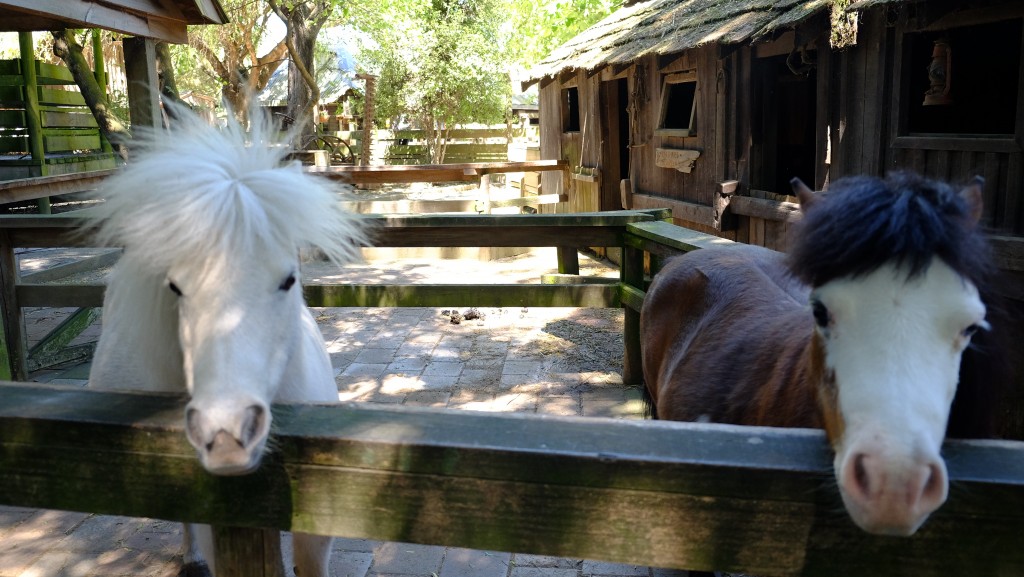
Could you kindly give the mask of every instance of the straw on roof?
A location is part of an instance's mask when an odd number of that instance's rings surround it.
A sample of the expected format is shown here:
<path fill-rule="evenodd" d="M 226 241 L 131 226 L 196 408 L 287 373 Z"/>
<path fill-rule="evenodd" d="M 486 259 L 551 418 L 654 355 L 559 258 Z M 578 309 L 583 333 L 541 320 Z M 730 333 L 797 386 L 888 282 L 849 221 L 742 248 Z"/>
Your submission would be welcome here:
<path fill-rule="evenodd" d="M 572 69 L 592 70 L 605 65 L 629 63 L 643 56 L 672 54 L 710 43 L 733 44 L 757 40 L 776 31 L 792 27 L 831 6 L 833 0 L 650 0 L 623 7 L 561 46 L 531 69 L 527 75 L 527 84 Z"/>

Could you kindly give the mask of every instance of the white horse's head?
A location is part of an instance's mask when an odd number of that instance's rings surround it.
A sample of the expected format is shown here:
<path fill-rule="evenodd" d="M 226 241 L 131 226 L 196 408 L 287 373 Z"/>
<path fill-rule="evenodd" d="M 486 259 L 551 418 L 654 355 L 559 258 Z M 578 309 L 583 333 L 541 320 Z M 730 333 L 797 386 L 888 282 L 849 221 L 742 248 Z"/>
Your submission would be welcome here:
<path fill-rule="evenodd" d="M 259 466 L 271 425 L 270 403 L 290 388 L 289 398 L 324 401 L 300 393 L 310 379 L 331 379 L 330 367 L 318 330 L 305 306 L 300 282 L 299 253 L 304 247 L 317 246 L 336 262 L 351 260 L 366 237 L 356 218 L 342 210 L 338 193 L 324 180 L 305 174 L 297 164 L 282 164 L 287 148 L 276 144 L 274 127 L 260 115 L 253 113 L 249 132 L 233 121 L 221 130 L 190 117 L 172 131 L 148 134 L 133 144 L 131 162 L 106 184 L 105 203 L 96 214 L 101 241 L 126 247 L 110 286 L 130 298 L 155 298 L 140 290 L 137 296 L 112 284 L 146 278 L 159 292 L 151 306 L 174 308 L 175 327 L 152 327 L 176 332 L 182 361 L 180 377 L 191 397 L 185 413 L 186 431 L 205 468 L 217 474 L 243 474 Z"/>
<path fill-rule="evenodd" d="M 940 452 L 957 386 L 962 355 L 975 331 L 988 329 L 985 305 L 979 294 L 978 283 L 988 273 L 988 248 L 976 227 L 981 211 L 980 181 L 968 186 L 959 195 L 948 185 L 908 175 L 893 175 L 888 179 L 859 178 L 837 181 L 823 201 L 798 188 L 805 217 L 790 253 L 792 269 L 813 287 L 810 304 L 816 326 L 814 346 L 820 386 L 819 395 L 828 436 L 836 452 L 835 473 L 847 511 L 859 526 L 872 533 L 910 535 L 945 501 L 948 490 L 947 470 Z"/>

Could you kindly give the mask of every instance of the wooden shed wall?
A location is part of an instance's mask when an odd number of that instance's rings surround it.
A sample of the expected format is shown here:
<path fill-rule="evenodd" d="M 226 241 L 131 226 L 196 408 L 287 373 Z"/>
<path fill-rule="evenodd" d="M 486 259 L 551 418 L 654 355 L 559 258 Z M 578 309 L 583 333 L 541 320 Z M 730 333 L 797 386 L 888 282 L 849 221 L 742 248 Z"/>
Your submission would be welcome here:
<path fill-rule="evenodd" d="M 763 151 L 771 147 L 761 141 L 765 95 L 758 79 L 770 57 L 782 58 L 796 47 L 792 31 L 768 43 L 738 46 L 707 45 L 674 55 L 642 57 L 627 67 L 608 67 L 595 71 L 577 71 L 541 85 L 542 157 L 562 158 L 581 171 L 605 170 L 610 146 L 604 125 L 615 111 L 601 101 L 601 83 L 625 75 L 629 82 L 631 146 L 630 173 L 633 190 L 644 197 L 638 208 L 653 207 L 657 200 L 673 210 L 677 224 L 784 251 L 788 222 L 742 215 L 731 220 L 720 231 L 707 226 L 707 213 L 717 202 L 717 182 L 737 181 L 736 194 L 774 201 L 787 201 L 788 190 L 756 183 L 764 165 L 774 160 Z M 1014 134 L 980 138 L 908 135 L 899 122 L 906 75 L 924 74 L 919 63 L 903 64 L 904 35 L 930 25 L 943 16 L 936 7 L 926 16 L 909 6 L 881 6 L 861 13 L 857 45 L 841 50 L 829 49 L 826 26 L 808 23 L 801 33 L 805 39 L 815 33 L 815 77 L 814 128 L 816 166 L 811 184 L 820 190 L 838 177 L 855 174 L 883 175 L 891 169 L 908 168 L 945 181 L 962 182 L 977 174 L 986 177 L 985 224 L 1001 234 L 1024 235 L 1024 112 L 1017 115 Z M 685 137 L 658 135 L 663 75 L 693 69 L 697 75 L 696 134 Z M 553 210 L 608 210 L 613 183 L 606 183 L 602 202 L 600 183 L 571 180 L 569 186 L 570 202 Z M 658 148 L 698 150 L 700 154 L 690 174 L 655 165 L 655 155 Z M 561 92 L 569 86 L 578 88 L 581 120 L 579 132 L 563 132 Z M 970 12 L 971 22 L 1024 18 L 1024 5 L 1008 3 Z M 1018 87 L 1018 111 L 1024 111 L 1024 52 L 1022 45 Z M 559 188 L 555 175 L 546 175 L 545 190 Z"/>

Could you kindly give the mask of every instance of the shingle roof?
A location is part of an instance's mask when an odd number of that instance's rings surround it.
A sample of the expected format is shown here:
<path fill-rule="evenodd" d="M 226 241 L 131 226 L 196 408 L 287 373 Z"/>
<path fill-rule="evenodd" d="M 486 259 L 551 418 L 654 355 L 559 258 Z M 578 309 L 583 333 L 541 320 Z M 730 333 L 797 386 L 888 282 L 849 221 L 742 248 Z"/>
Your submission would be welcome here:
<path fill-rule="evenodd" d="M 648 0 L 623 7 L 559 47 L 531 69 L 527 75 L 527 84 L 572 69 L 592 70 L 605 65 L 628 63 L 650 54 L 662 55 L 680 52 L 709 43 L 732 44 L 757 40 L 778 30 L 791 27 L 830 7 L 833 0 Z"/>

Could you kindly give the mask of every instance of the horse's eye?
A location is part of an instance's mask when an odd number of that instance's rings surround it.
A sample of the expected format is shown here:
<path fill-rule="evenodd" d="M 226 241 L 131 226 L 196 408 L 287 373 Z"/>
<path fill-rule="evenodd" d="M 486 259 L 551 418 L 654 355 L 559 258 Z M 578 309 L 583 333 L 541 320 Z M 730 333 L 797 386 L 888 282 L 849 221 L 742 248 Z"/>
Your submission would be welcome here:
<path fill-rule="evenodd" d="M 962 331 L 962 336 L 967 339 L 969 339 L 975 335 L 978 331 L 983 330 L 989 330 L 988 324 L 983 321 L 980 323 L 976 323 L 969 326 Z"/>
<path fill-rule="evenodd" d="M 826 306 L 819 301 L 816 300 L 811 302 L 812 312 L 817 325 L 822 328 L 827 328 L 829 324 L 830 318 L 829 312 Z"/>
<path fill-rule="evenodd" d="M 292 286 L 296 283 L 296 278 L 294 274 L 291 274 L 283 281 L 279 287 L 279 290 L 286 291 L 290 290 Z"/>
<path fill-rule="evenodd" d="M 179 297 L 183 296 L 183 293 L 175 283 L 169 281 L 168 284 L 168 288 Z"/>

